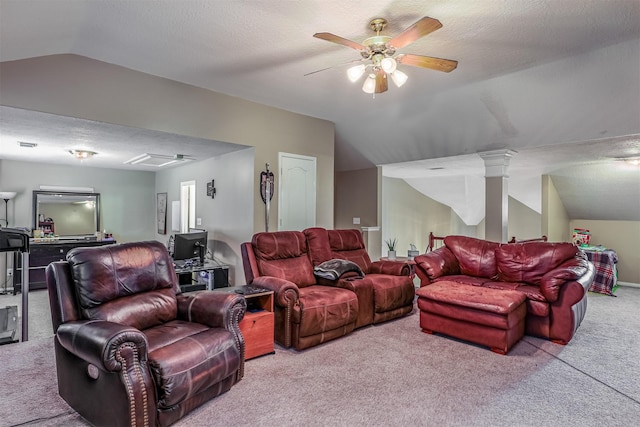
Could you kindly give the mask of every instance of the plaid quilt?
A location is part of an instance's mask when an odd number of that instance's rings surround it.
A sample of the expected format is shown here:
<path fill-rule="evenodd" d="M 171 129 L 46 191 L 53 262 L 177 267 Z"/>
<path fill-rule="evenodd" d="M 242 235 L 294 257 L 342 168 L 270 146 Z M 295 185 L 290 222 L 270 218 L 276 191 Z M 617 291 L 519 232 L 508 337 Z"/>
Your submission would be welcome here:
<path fill-rule="evenodd" d="M 588 259 L 595 265 L 595 278 L 589 289 L 589 291 L 613 296 L 613 289 L 617 281 L 616 263 L 618 262 L 618 258 L 616 252 L 612 250 L 599 250 L 595 251 L 583 249 Z"/>

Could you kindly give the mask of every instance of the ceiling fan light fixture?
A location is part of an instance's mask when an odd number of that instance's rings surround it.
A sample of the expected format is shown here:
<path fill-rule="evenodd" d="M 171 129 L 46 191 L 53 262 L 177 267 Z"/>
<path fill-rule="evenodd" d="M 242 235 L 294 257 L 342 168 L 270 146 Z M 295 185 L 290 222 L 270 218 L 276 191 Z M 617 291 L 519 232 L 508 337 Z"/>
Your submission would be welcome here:
<path fill-rule="evenodd" d="M 82 160 L 85 159 L 92 157 L 98 153 L 92 151 L 86 150 L 73 149 L 68 152 L 78 159 Z"/>
<path fill-rule="evenodd" d="M 371 73 L 366 79 L 362 87 L 363 92 L 370 94 L 372 94 L 375 92 L 376 82 L 376 78 L 375 74 Z"/>
<path fill-rule="evenodd" d="M 397 67 L 397 63 L 395 59 L 391 57 L 385 57 L 385 58 L 381 60 L 380 65 L 383 70 L 384 71 L 389 74 L 394 72 L 395 71 Z"/>
<path fill-rule="evenodd" d="M 394 72 L 390 74 L 392 80 L 397 87 L 400 87 L 405 84 L 408 79 L 408 77 L 406 74 L 399 70 L 395 70 Z"/>
<path fill-rule="evenodd" d="M 347 72 L 348 77 L 351 82 L 355 82 L 360 79 L 360 78 L 364 73 L 367 67 L 363 64 L 359 64 L 348 69 Z"/>

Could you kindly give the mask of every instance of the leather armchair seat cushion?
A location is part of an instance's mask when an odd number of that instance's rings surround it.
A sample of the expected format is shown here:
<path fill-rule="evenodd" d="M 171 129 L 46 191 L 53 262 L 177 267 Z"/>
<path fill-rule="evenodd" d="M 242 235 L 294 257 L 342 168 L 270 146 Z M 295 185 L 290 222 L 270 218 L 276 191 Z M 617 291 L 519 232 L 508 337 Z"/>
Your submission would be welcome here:
<path fill-rule="evenodd" d="M 455 256 L 457 260 L 462 274 L 478 277 L 493 278 L 497 275 L 496 256 L 496 250 L 500 245 L 499 243 L 463 236 L 447 236 L 444 240 L 445 245 Z"/>
<path fill-rule="evenodd" d="M 292 315 L 292 321 L 300 325 L 299 333 L 300 337 L 304 337 L 318 334 L 355 323 L 358 312 L 358 300 L 356 294 L 346 289 L 317 285 L 301 288 L 300 291 L 299 303 L 294 307 Z"/>
<path fill-rule="evenodd" d="M 169 323 L 158 328 L 144 331 L 150 342 L 149 363 L 158 391 L 158 407 L 164 409 L 170 408 L 204 391 L 213 386 L 217 387 L 219 382 L 231 375 L 235 374 L 241 363 L 242 359 L 231 332 L 220 328 L 208 328 L 202 325 L 194 324 L 185 327 L 185 322 L 178 321 L 180 325 L 174 324 L 175 328 Z M 193 344 L 197 341 L 198 345 Z"/>
<path fill-rule="evenodd" d="M 258 268 L 262 276 L 270 276 L 291 281 L 301 287 L 312 285 L 316 283 L 312 265 L 308 257 L 308 248 L 305 235 L 298 231 L 283 231 L 285 232 L 258 233 L 253 236 L 252 243 Z"/>
<path fill-rule="evenodd" d="M 502 245 L 495 251 L 496 255 L 497 267 L 499 280 L 507 282 L 525 282 L 535 285 L 540 285 L 542 277 L 548 272 L 560 266 L 564 261 L 574 258 L 579 250 L 576 246 L 570 243 L 549 243 L 543 244 L 517 243 Z"/>

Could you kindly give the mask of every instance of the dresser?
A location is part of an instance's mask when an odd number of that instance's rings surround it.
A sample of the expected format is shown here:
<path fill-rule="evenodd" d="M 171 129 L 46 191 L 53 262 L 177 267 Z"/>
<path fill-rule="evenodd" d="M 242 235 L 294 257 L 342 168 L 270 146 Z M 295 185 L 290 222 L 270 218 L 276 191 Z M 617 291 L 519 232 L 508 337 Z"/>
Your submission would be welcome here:
<path fill-rule="evenodd" d="M 107 245 L 117 243 L 113 241 L 65 240 L 61 241 L 41 242 L 34 242 L 30 243 L 29 259 L 29 290 L 46 289 L 45 269 L 51 262 L 65 260 L 68 252 L 75 247 L 86 247 Z M 13 264 L 13 295 L 22 290 L 22 262 L 21 258 L 15 252 Z"/>

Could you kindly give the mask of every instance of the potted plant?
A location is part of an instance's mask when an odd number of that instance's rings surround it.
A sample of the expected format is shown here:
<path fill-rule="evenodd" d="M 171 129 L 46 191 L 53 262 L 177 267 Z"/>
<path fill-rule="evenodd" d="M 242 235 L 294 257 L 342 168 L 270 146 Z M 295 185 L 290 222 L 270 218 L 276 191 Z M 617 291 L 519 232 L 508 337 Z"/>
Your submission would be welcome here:
<path fill-rule="evenodd" d="M 388 259 L 392 260 L 396 259 L 396 254 L 397 238 L 392 238 L 394 239 L 388 238 L 390 239 L 385 240 L 388 250 Z"/>

